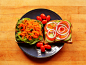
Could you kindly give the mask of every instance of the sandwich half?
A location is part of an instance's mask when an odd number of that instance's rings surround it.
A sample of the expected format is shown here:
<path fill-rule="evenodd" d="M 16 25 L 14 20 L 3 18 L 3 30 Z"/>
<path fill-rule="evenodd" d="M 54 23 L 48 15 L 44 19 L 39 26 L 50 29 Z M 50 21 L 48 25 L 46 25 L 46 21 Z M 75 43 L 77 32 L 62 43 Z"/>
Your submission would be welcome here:
<path fill-rule="evenodd" d="M 71 32 L 72 34 L 71 26 L 71 22 L 67 20 L 54 20 L 47 22 L 44 28 L 45 38 L 45 44 L 48 43 L 53 43 L 57 42 L 57 43 L 61 42 L 66 43 L 72 43 L 72 36 Z"/>
<path fill-rule="evenodd" d="M 35 20 L 28 18 L 24 18 L 20 20 L 19 19 L 16 25 L 16 36 L 15 34 L 16 38 L 16 41 L 20 43 L 27 43 L 31 45 L 34 44 L 39 41 L 43 40 L 43 36 L 42 31 L 43 25 L 41 21 Z"/>

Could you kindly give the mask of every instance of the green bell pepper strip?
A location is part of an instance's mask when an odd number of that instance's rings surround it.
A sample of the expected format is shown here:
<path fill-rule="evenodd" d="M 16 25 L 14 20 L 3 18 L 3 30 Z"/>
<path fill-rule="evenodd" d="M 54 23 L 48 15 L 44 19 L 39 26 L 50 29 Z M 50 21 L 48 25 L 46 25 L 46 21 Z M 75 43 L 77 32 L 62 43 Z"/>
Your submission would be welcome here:
<path fill-rule="evenodd" d="M 42 35 L 41 37 L 40 35 L 39 37 L 35 39 L 33 38 L 32 40 L 28 40 L 28 39 L 24 37 L 24 39 L 21 39 L 23 38 L 19 35 L 17 34 L 22 32 L 17 32 L 16 37 L 17 42 L 18 41 L 22 41 L 26 43 L 29 43 L 31 45 L 36 43 L 37 42 L 43 39 Z M 39 39 L 40 37 L 40 40 Z"/>
<path fill-rule="evenodd" d="M 24 39 L 22 39 L 22 38 L 19 34 L 18 36 L 21 41 L 24 41 L 28 39 L 24 37 Z M 17 32 L 20 33 L 22 32 Z"/>

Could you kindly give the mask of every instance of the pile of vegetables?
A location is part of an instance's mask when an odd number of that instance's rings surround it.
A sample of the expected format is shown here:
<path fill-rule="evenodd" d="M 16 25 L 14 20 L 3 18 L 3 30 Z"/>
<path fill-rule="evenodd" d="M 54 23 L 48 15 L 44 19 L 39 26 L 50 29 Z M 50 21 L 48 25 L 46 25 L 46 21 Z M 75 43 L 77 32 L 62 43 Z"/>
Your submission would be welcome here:
<path fill-rule="evenodd" d="M 43 25 L 41 21 L 37 20 L 33 20 L 29 18 L 23 18 L 22 20 L 18 20 L 16 27 L 16 40 L 19 42 L 23 42 L 31 44 L 30 45 L 34 44 L 39 41 L 43 39 L 42 30 Z"/>
<path fill-rule="evenodd" d="M 50 21 L 51 18 L 50 15 L 47 15 L 47 16 L 43 13 L 41 13 L 40 16 L 37 16 L 36 19 L 40 21 L 44 24 L 45 24 L 49 21 Z"/>
<path fill-rule="evenodd" d="M 45 52 L 45 50 L 50 50 L 51 48 L 52 47 L 48 44 L 45 44 L 44 46 L 43 42 L 39 42 L 35 45 L 42 50 L 41 51 L 41 52 Z"/>

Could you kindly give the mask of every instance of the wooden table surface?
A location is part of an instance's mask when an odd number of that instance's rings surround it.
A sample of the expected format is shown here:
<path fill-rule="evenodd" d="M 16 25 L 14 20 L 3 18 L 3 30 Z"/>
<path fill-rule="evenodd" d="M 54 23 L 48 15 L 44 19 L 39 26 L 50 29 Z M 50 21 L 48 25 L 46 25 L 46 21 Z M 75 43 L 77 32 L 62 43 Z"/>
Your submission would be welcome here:
<path fill-rule="evenodd" d="M 86 44 L 85 46 L 86 42 L 86 0 L 0 0 L 0 65 L 86 65 Z M 15 41 L 15 26 L 17 22 L 17 20 L 21 18 L 25 13 L 33 9 L 37 9 L 35 8 L 44 8 L 49 9 L 54 11 L 62 17 L 62 19 L 69 19 L 67 20 L 71 21 L 73 27 L 72 30 L 72 34 L 73 44 L 64 44 L 63 48 L 56 54 L 53 56 L 49 58 L 43 59 L 38 59 L 26 56 L 24 53 L 19 47 Z"/>

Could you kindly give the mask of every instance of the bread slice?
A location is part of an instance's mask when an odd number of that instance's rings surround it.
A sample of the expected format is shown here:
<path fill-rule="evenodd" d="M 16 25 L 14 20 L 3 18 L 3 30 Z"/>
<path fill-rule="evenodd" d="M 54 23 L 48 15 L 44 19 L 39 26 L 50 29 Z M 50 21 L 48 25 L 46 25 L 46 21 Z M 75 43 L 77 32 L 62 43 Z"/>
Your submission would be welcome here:
<path fill-rule="evenodd" d="M 45 45 L 47 43 L 62 43 L 60 42 L 65 43 L 67 43 L 71 44 L 72 42 L 72 33 L 71 35 L 72 31 L 71 28 L 72 26 L 70 22 L 71 21 L 65 20 L 52 20 L 48 22 L 45 26 L 46 28 L 46 25 L 50 22 L 54 22 L 58 24 L 59 22 L 63 21 L 67 21 L 69 23 L 71 32 L 69 34 L 67 38 L 62 40 L 56 40 L 56 39 L 52 41 L 48 39 L 48 37 L 46 35 L 48 32 L 45 31 L 47 30 L 44 31 L 45 35 L 45 39 L 44 41 Z"/>

